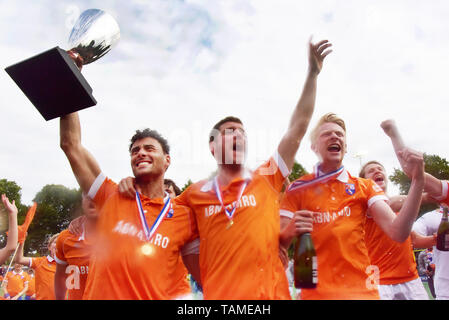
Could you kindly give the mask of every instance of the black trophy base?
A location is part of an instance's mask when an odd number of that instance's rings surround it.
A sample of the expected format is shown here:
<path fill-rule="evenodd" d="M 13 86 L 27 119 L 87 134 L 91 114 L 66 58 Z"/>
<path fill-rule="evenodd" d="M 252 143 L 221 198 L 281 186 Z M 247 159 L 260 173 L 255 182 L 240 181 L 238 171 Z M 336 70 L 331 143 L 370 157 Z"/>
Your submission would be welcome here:
<path fill-rule="evenodd" d="M 49 50 L 6 68 L 5 70 L 47 121 L 70 113 L 96 105 L 96 101 L 92 94 L 92 89 L 75 64 L 66 51 L 58 47 Z"/>

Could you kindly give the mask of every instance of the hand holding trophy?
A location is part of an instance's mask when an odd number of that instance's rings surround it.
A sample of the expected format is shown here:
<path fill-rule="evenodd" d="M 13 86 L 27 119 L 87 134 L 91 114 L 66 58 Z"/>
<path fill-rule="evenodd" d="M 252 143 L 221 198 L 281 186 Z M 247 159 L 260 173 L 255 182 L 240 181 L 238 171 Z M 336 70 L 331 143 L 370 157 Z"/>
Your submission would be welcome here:
<path fill-rule="evenodd" d="M 97 104 L 92 94 L 92 89 L 80 71 L 82 66 L 90 63 L 100 58 L 110 51 L 120 38 L 120 29 L 113 17 L 100 9 L 89 9 L 82 13 L 72 29 L 69 39 L 70 50 L 66 51 L 57 46 L 42 53 L 8 67 L 5 70 L 47 121 Z"/>

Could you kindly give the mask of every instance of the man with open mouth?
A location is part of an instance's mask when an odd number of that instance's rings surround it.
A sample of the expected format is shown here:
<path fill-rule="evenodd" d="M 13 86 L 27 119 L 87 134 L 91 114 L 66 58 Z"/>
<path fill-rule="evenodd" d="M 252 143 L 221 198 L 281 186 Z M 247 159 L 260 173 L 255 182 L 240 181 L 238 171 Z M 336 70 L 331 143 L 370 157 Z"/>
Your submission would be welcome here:
<path fill-rule="evenodd" d="M 400 155 L 403 164 L 407 165 L 412 173 L 412 181 L 409 195 L 397 216 L 387 203 L 388 199 L 380 187 L 372 180 L 353 177 L 343 166 L 343 161 L 346 150 L 346 127 L 343 120 L 331 112 L 321 118 L 311 133 L 312 149 L 320 160 L 313 173 L 302 177 L 289 186 L 281 205 L 281 231 L 283 238 L 282 243 L 286 248 L 294 237 L 310 231 L 317 255 L 318 284 L 315 289 L 301 289 L 301 299 L 380 299 L 376 281 L 376 269 L 371 265 L 364 237 L 365 220 L 368 209 L 379 227 L 392 239 L 399 242 L 406 241 L 419 209 L 424 182 L 423 155 L 410 149 L 405 150 Z"/>
<path fill-rule="evenodd" d="M 401 243 L 391 240 L 378 226 L 371 215 L 368 209 L 365 231 L 365 240 L 372 265 L 377 266 L 379 273 L 379 292 L 381 300 L 428 300 L 429 298 L 420 278 L 417 269 L 413 251 L 412 236 L 409 236 L 405 241 Z M 385 169 L 382 164 L 376 161 L 369 161 L 360 170 L 359 177 L 373 180 L 386 194 L 388 181 Z M 395 197 L 389 197 L 389 204 L 395 212 L 399 211 L 407 196 L 397 196 Z M 414 237 L 420 237 L 415 234 Z"/>

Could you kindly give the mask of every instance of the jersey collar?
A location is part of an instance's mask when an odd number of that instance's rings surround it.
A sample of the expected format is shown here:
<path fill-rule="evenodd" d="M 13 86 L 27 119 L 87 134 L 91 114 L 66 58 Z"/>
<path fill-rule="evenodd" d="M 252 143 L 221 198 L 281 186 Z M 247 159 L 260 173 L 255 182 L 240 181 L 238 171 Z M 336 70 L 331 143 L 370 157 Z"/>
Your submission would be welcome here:
<path fill-rule="evenodd" d="M 50 255 L 46 255 L 48 256 L 46 257 L 48 261 L 48 262 L 53 263 L 51 262 L 55 261 Z"/>
<path fill-rule="evenodd" d="M 343 168 L 343 170 L 335 179 L 339 181 L 344 183 L 348 183 L 349 179 L 349 174 L 347 170 Z M 314 170 L 315 177 L 319 177 L 325 175 L 319 168 L 320 164 L 321 163 L 319 163 L 315 165 Z"/>

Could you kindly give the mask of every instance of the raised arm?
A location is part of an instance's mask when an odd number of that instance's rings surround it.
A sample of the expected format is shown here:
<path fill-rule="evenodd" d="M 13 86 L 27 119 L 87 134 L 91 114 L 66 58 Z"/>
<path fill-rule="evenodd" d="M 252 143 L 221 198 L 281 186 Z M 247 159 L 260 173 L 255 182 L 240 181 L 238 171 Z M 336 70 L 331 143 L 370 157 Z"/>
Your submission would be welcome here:
<path fill-rule="evenodd" d="M 382 122 L 381 126 L 385 133 L 391 140 L 394 150 L 402 167 L 404 167 L 403 163 L 401 163 L 401 159 L 398 155 L 400 151 L 402 151 L 405 147 L 405 145 L 396 125 L 395 121 L 391 119 L 389 119 Z"/>
<path fill-rule="evenodd" d="M 397 156 L 398 152 L 405 148 L 405 145 L 401 136 L 394 120 L 389 119 L 382 122 L 381 126 L 384 131 L 390 138 L 394 149 Z M 441 196 L 442 192 L 442 186 L 440 180 L 425 172 L 425 180 L 424 191 L 428 193 L 431 198 L 437 198 Z M 401 162 L 400 156 L 398 158 L 402 168 L 409 178 L 410 176 L 407 169 Z"/>
<path fill-rule="evenodd" d="M 78 113 L 76 112 L 64 116 L 60 118 L 60 147 L 64 152 L 70 163 L 73 172 L 82 190 L 86 193 L 88 192 L 91 186 L 101 171 L 97 162 L 93 156 L 85 149 L 81 143 L 81 127 Z"/>
<path fill-rule="evenodd" d="M 323 40 L 313 45 L 310 39 L 309 44 L 309 64 L 308 71 L 302 93 L 291 118 L 288 129 L 281 141 L 278 147 L 278 151 L 290 171 L 293 166 L 295 155 L 306 132 L 314 110 L 316 96 L 317 78 L 322 68 L 324 59 L 333 50 L 327 50 L 331 45 L 327 40 Z"/>
<path fill-rule="evenodd" d="M 405 241 L 410 234 L 413 224 L 419 211 L 424 184 L 424 162 L 422 154 L 408 148 L 405 148 L 397 152 L 401 163 L 405 166 L 409 172 L 411 180 L 411 186 L 407 198 L 406 198 L 398 215 L 396 215 L 387 203 L 383 201 L 377 201 L 370 207 L 370 211 L 372 214 L 375 221 L 388 236 L 392 239 L 399 242 Z"/>
<path fill-rule="evenodd" d="M 0 265 L 4 263 L 4 262 L 14 251 L 17 245 L 18 239 L 17 215 L 18 211 L 14 199 L 12 203 L 11 203 L 4 193 L 1 197 L 3 204 L 8 212 L 9 220 L 9 227 L 6 246 L 0 250 Z"/>

